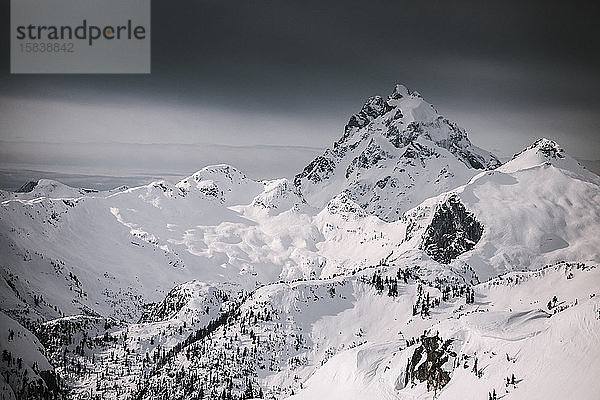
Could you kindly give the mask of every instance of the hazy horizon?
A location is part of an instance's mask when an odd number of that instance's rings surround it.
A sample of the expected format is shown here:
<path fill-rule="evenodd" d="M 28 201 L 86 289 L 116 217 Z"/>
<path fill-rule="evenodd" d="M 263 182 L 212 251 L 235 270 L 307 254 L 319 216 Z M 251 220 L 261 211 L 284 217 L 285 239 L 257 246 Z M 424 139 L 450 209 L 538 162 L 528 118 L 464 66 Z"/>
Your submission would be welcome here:
<path fill-rule="evenodd" d="M 92 160 L 86 157 L 85 168 L 80 167 L 84 162 L 76 157 L 82 152 L 71 151 L 79 145 L 86 149 L 89 144 L 56 144 L 28 142 L 0 142 L 0 190 L 15 191 L 27 182 L 42 179 L 52 179 L 74 187 L 105 190 L 124 185 L 129 187 L 143 185 L 158 180 L 165 180 L 174 183 L 206 166 L 218 164 L 229 164 L 239 169 L 253 179 L 259 180 L 281 178 L 291 178 L 298 173 L 316 156 L 325 149 L 299 146 L 236 146 L 197 144 L 129 144 L 123 143 L 99 144 L 105 147 L 112 147 L 111 151 L 105 152 L 113 154 L 114 158 L 108 159 L 103 155 Z M 44 146 L 62 150 L 63 154 L 50 150 L 43 158 L 27 162 L 30 154 L 42 154 L 35 149 L 29 149 L 29 156 L 25 150 L 31 146 Z M 122 153 L 135 154 L 139 162 L 134 163 L 136 168 L 115 169 L 119 160 L 123 160 Z M 600 175 L 600 160 L 576 159 L 587 169 Z M 152 158 L 162 151 L 169 148 L 180 152 L 175 166 L 172 162 L 173 157 Z M 256 157 L 267 155 L 262 164 L 256 164 Z M 512 155 L 498 156 L 502 162 L 508 161 Z M 153 160 L 155 167 L 145 164 L 143 160 Z M 224 159 L 223 154 L 228 154 L 229 160 Z M 67 157 L 64 152 L 70 152 L 71 157 Z M 197 157 L 200 152 L 203 157 Z"/>

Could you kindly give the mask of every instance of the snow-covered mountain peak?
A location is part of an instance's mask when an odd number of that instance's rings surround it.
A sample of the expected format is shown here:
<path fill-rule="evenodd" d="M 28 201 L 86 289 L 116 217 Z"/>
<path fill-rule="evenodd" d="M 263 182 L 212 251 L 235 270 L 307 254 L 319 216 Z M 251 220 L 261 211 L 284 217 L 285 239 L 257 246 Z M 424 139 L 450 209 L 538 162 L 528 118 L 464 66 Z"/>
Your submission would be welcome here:
<path fill-rule="evenodd" d="M 579 179 L 595 183 L 600 185 L 600 178 L 586 169 L 568 154 L 564 150 L 558 143 L 553 140 L 542 138 L 536 141 L 530 146 L 526 148 L 522 151 L 514 155 L 512 159 L 497 170 L 507 173 L 523 170 L 545 165 L 551 165 L 564 171 Z"/>
<path fill-rule="evenodd" d="M 249 178 L 242 172 L 231 165 L 223 164 L 218 164 L 205 167 L 188 177 L 183 179 L 175 185 L 186 192 L 197 191 L 204 196 L 215 199 L 221 203 L 228 205 L 248 204 L 263 190 L 263 184 Z"/>
<path fill-rule="evenodd" d="M 557 142 L 546 138 L 541 138 L 536 141 L 529 149 L 533 148 L 537 149 L 537 152 L 540 152 L 548 157 L 557 158 L 564 158 L 564 150 L 559 146 Z"/>
<path fill-rule="evenodd" d="M 253 208 L 265 211 L 269 215 L 276 215 L 305 203 L 305 200 L 303 199 L 301 194 L 291 181 L 286 178 L 264 181 L 264 191 L 255 197 L 252 201 L 251 205 Z"/>
<path fill-rule="evenodd" d="M 205 180 L 224 181 L 228 181 L 232 183 L 240 183 L 250 179 L 245 174 L 233 166 L 226 164 L 219 164 L 215 165 L 209 165 L 199 170 L 190 176 L 181 180 L 177 185 L 177 186 L 186 188 L 191 186 L 192 182 L 200 182 Z"/>
<path fill-rule="evenodd" d="M 398 99 L 402 98 L 402 97 L 410 94 L 409 91 L 407 87 L 401 84 L 396 84 L 394 89 L 390 95 L 388 100 L 391 99 Z"/>
<path fill-rule="evenodd" d="M 388 96 L 387 103 L 392 109 L 396 109 L 396 114 L 399 109 L 403 115 L 401 119 L 404 124 L 408 124 L 412 122 L 426 121 L 436 119 L 439 115 L 436 109 L 431 104 L 424 100 L 422 96 L 417 91 L 410 92 L 404 85 L 397 85 L 392 93 Z"/>
<path fill-rule="evenodd" d="M 422 122 L 435 120 L 439 115 L 433 106 L 425 101 L 418 92 L 411 92 L 403 85 L 398 84 L 386 99 L 378 95 L 369 97 L 359 112 L 351 116 L 344 130 L 344 134 L 340 140 L 334 146 L 340 146 L 365 139 L 366 135 L 362 134 L 356 135 L 354 134 L 370 124 L 383 124 L 388 127 L 393 126 L 397 127 L 402 125 L 406 126 L 413 122 Z M 370 129 L 367 133 L 372 134 L 379 131 L 379 129 Z"/>
<path fill-rule="evenodd" d="M 30 192 L 37 186 L 38 182 L 39 181 L 28 181 L 15 191 L 17 193 L 26 193 Z"/>
<path fill-rule="evenodd" d="M 511 161 L 517 160 L 522 163 L 525 161 L 536 162 L 540 163 L 560 159 L 565 159 L 567 156 L 563 148 L 561 148 L 559 144 L 553 140 L 542 138 L 535 141 L 534 143 L 518 153 L 514 155 Z M 530 166 L 536 165 L 535 163 Z"/>
<path fill-rule="evenodd" d="M 28 185 L 32 189 L 24 193 L 29 193 L 33 196 L 39 197 L 42 196 L 48 196 L 59 193 L 64 194 L 70 193 L 77 190 L 62 183 L 54 180 L 48 179 L 39 179 L 35 185 Z"/>
<path fill-rule="evenodd" d="M 356 203 L 350 198 L 346 192 L 342 192 L 331 200 L 327 205 L 326 209 L 330 214 L 335 215 L 342 215 L 345 219 L 350 218 L 354 219 L 364 217 L 367 215 L 363 209 Z"/>
<path fill-rule="evenodd" d="M 30 200 L 43 198 L 52 199 L 70 199 L 82 197 L 84 196 L 91 197 L 102 195 L 102 192 L 93 189 L 77 188 L 72 187 L 51 179 L 41 179 L 37 181 L 30 181 L 26 183 L 10 197 L 14 199 L 23 200 Z"/>
<path fill-rule="evenodd" d="M 464 129 L 442 116 L 416 92 L 410 92 L 404 85 L 397 85 L 388 97 L 374 96 L 368 99 L 359 112 L 351 117 L 341 138 L 329 149 L 312 161 L 294 180 L 308 204 L 321 209 L 333 198 L 343 191 L 356 203 L 366 211 L 388 221 L 396 221 L 403 212 L 413 207 L 425 199 L 456 187 L 476 174 L 477 170 L 494 168 L 501 164 L 493 155 L 471 144 Z"/>

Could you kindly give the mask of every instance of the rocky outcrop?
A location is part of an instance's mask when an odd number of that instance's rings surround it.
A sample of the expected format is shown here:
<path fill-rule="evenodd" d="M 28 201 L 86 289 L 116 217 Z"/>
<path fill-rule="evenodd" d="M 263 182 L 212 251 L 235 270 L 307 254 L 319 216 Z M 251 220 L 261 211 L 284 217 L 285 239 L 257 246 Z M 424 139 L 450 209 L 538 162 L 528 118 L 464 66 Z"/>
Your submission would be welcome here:
<path fill-rule="evenodd" d="M 444 340 L 436 334 L 435 336 L 428 336 L 424 334 L 421 337 L 421 345 L 415 349 L 414 353 L 408 360 L 405 378 L 405 387 L 409 382 L 414 384 L 416 379 L 419 382 L 427 382 L 427 391 L 437 391 L 443 388 L 450 380 L 450 371 L 444 369 L 445 364 L 452 358 L 456 357 L 456 353 L 450 350 L 452 340 Z"/>
<path fill-rule="evenodd" d="M 28 193 L 32 191 L 37 186 L 38 182 L 39 181 L 28 181 L 15 191 L 15 193 Z"/>
<path fill-rule="evenodd" d="M 350 135 L 353 128 L 362 128 L 376 118 L 386 113 L 392 109 L 392 106 L 380 96 L 373 96 L 366 101 L 359 113 L 352 115 L 344 130 L 345 134 L 337 144 L 342 144 Z"/>
<path fill-rule="evenodd" d="M 295 177 L 294 182 L 296 186 L 300 186 L 303 179 L 307 179 L 309 181 L 314 183 L 318 183 L 328 178 L 334 170 L 335 166 L 334 162 L 328 158 L 324 156 L 318 156 L 310 163 L 306 166 L 302 172 Z"/>
<path fill-rule="evenodd" d="M 563 149 L 554 141 L 546 138 L 537 139 L 533 144 L 522 151 L 514 155 L 513 158 L 514 159 L 527 152 L 527 151 L 534 150 L 538 153 L 550 159 L 565 159 L 565 153 Z"/>
<path fill-rule="evenodd" d="M 474 215 L 466 209 L 457 196 L 453 195 L 436 208 L 432 221 L 426 229 L 420 248 L 426 252 L 433 259 L 441 263 L 448 263 L 463 253 L 472 249 L 482 236 L 483 230 L 481 223 L 476 220 Z"/>

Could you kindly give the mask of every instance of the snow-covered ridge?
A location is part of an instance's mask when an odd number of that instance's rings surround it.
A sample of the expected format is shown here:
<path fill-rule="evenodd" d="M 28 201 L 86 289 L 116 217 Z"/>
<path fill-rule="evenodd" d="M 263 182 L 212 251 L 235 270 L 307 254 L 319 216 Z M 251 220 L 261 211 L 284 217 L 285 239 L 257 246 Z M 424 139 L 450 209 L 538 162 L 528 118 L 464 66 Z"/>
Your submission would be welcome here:
<path fill-rule="evenodd" d="M 175 185 L 186 192 L 197 191 L 208 198 L 213 198 L 223 204 L 230 205 L 247 204 L 251 202 L 253 198 L 261 192 L 263 188 L 262 184 L 247 177 L 244 173 L 229 165 L 223 164 L 204 167 L 189 177 L 183 179 Z"/>
<path fill-rule="evenodd" d="M 495 170 L 483 172 L 471 179 L 469 183 L 454 190 L 430 199 L 404 214 L 402 221 L 406 226 L 406 236 L 400 248 L 409 249 L 416 247 L 427 249 L 428 232 L 442 230 L 441 244 L 459 238 L 468 246 L 460 246 L 464 254 L 458 256 L 455 265 L 467 265 L 476 271 L 480 279 L 486 279 L 497 274 L 512 270 L 530 269 L 532 265 L 549 264 L 564 260 L 576 262 L 586 260 L 598 262 L 600 257 L 598 238 L 600 234 L 600 182 L 576 163 L 559 163 L 555 166 L 554 161 L 547 161 L 544 152 L 540 157 L 537 144 L 515 157 L 512 161 Z M 457 207 L 465 210 L 448 219 L 435 221 L 436 215 L 452 197 L 456 200 Z M 473 220 L 464 217 L 472 214 L 474 221 L 481 226 L 474 231 L 481 232 L 481 236 L 469 234 Z M 560 151 L 561 157 L 551 156 L 562 162 L 571 158 L 565 153 Z M 453 246 L 444 246 L 444 252 L 449 251 Z M 437 249 L 429 255 L 439 254 Z M 442 257 L 438 261 L 450 262 Z"/>
<path fill-rule="evenodd" d="M 566 171 L 576 178 L 591 182 L 596 184 L 600 184 L 600 178 L 595 174 L 589 171 L 578 162 L 565 152 L 563 148 L 556 142 L 545 138 L 541 138 L 531 145 L 522 151 L 514 155 L 512 159 L 497 170 L 508 173 L 531 168 L 537 167 L 544 164 L 548 164 Z"/>

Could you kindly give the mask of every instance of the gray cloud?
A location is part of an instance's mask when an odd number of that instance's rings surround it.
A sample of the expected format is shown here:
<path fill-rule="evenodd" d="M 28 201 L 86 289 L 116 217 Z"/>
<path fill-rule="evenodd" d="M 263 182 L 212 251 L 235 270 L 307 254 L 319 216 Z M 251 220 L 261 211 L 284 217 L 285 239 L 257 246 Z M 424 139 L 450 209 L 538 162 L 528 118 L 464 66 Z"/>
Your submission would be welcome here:
<path fill-rule="evenodd" d="M 94 142 L 100 141 L 182 143 L 204 142 L 227 145 L 268 144 L 323 147 L 338 138 L 349 115 L 359 108 L 367 96 L 388 93 L 397 81 L 421 92 L 437 108 L 467 128 L 476 143 L 507 155 L 515 152 L 539 135 L 557 139 L 575 156 L 592 159 L 599 155 L 597 117 L 600 113 L 599 40 L 595 30 L 598 7 L 592 3 L 573 5 L 548 1 L 504 2 L 463 1 L 455 2 L 395 2 L 321 1 L 289 2 L 153 0 L 152 5 L 152 75 L 8 75 L 8 59 L 0 67 L 0 139 L 15 141 Z M 3 26 L 8 26 L 8 1 L 0 4 Z M 8 58 L 8 35 L 2 35 L 0 46 Z"/>

